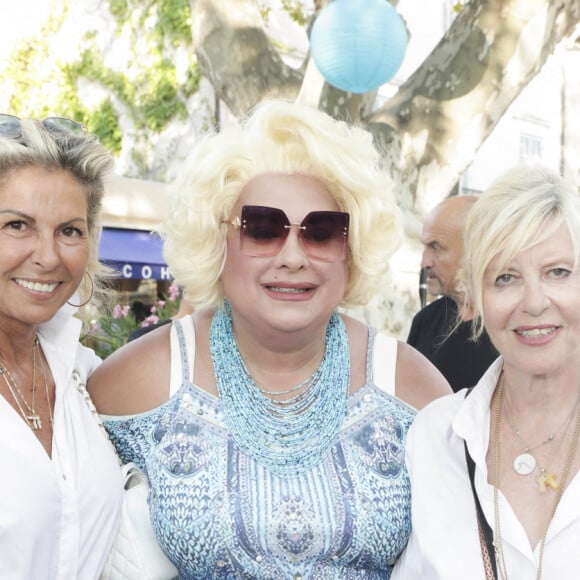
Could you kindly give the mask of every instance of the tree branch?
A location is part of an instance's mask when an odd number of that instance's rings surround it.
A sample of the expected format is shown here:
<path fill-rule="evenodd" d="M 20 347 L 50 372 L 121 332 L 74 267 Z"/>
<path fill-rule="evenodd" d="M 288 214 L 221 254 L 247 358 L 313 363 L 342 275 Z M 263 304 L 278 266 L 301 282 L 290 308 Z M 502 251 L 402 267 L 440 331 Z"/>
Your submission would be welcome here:
<path fill-rule="evenodd" d="M 580 0 L 553 1 L 541 0 L 473 0 L 467 3 L 441 41 L 418 70 L 401 86 L 397 94 L 366 119 L 379 144 L 391 158 L 390 164 L 398 178 L 410 188 L 411 199 L 406 200 L 420 210 L 434 201 L 422 187 L 428 183 L 430 188 L 441 193 L 450 191 L 508 107 L 539 71 L 558 43 L 573 32 L 580 18 Z"/>

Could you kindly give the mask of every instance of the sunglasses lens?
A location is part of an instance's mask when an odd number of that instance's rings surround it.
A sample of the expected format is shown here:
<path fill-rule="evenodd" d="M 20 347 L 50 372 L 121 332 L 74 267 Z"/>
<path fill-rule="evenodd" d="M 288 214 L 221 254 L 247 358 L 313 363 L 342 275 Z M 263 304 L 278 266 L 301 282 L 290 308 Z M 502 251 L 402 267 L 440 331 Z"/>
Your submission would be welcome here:
<path fill-rule="evenodd" d="M 76 135 L 81 135 L 87 132 L 86 126 L 71 119 L 60 117 L 50 117 L 43 120 L 43 125 L 49 132 L 56 133 L 70 133 Z"/>
<path fill-rule="evenodd" d="M 284 212 L 280 209 L 260 206 L 243 206 L 241 214 L 241 218 L 242 226 L 240 231 L 241 249 L 246 255 L 255 256 L 272 256 L 278 253 L 284 242 L 287 236 L 289 231 L 285 226 L 290 225 Z"/>
<path fill-rule="evenodd" d="M 286 240 L 291 229 L 296 228 L 305 250 L 310 257 L 325 261 L 336 261 L 344 259 L 346 254 L 349 220 L 349 214 L 344 212 L 324 211 L 318 211 L 309 213 L 300 225 L 290 223 L 286 215 L 281 209 L 261 206 L 243 206 L 241 213 L 241 224 L 240 234 L 241 250 L 245 255 L 260 257 L 274 256 L 280 251 Z"/>
<path fill-rule="evenodd" d="M 327 211 L 319 211 L 308 214 L 301 225 L 305 228 L 301 231 L 304 245 L 308 253 L 311 257 L 326 261 L 334 261 L 343 259 L 346 254 L 346 245 L 348 233 L 349 217 L 348 213 Z"/>
<path fill-rule="evenodd" d="M 0 114 L 0 136 L 11 139 L 17 139 L 22 136 L 20 120 L 19 118 L 12 115 L 4 114 Z"/>

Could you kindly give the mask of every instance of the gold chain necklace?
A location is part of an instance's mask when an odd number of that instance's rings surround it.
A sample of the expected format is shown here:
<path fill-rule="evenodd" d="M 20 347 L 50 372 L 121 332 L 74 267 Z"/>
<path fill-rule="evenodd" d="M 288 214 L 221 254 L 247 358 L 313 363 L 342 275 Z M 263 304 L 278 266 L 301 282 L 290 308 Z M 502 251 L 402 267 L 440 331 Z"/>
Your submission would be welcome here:
<path fill-rule="evenodd" d="M 48 405 L 49 419 L 50 425 L 52 426 L 54 422 L 53 417 L 52 405 L 49 393 L 49 389 L 48 385 L 47 374 L 44 363 L 41 359 L 40 363 L 43 376 L 44 384 L 44 389 L 46 397 L 47 405 Z M 56 392 L 55 397 L 56 399 Z"/>
<path fill-rule="evenodd" d="M 38 339 L 36 336 L 33 344 L 32 355 L 33 376 L 32 381 L 32 394 L 31 403 L 29 404 L 24 395 L 5 364 L 0 364 L 0 372 L 17 406 L 20 413 L 29 427 L 34 431 L 42 429 L 42 423 L 40 417 L 36 411 L 36 355 L 38 348 Z"/>
<path fill-rule="evenodd" d="M 524 447 L 523 453 L 518 454 L 513 463 L 513 469 L 519 475 L 528 475 L 534 472 L 537 466 L 537 460 L 535 456 L 532 452 L 553 441 L 561 434 L 567 431 L 580 399 L 580 392 L 575 404 L 559 430 L 553 432 L 544 440 L 540 443 L 534 446 L 530 446 L 524 439 L 511 417 L 507 403 L 503 408 L 509 425 L 514 435 L 521 443 Z M 539 485 L 539 489 L 542 493 L 546 493 L 546 484 L 554 490 L 558 488 L 555 474 L 547 471 L 544 467 L 540 467 L 540 474 L 536 479 Z"/>
<path fill-rule="evenodd" d="M 498 568 L 504 580 L 508 580 L 501 534 L 498 494 L 499 484 L 499 458 L 500 454 L 499 443 L 499 437 L 504 391 L 503 370 L 499 386 L 499 391 L 496 404 L 493 448 L 494 486 L 493 492 L 494 508 L 494 546 Z M 564 469 L 561 482 L 556 491 L 552 509 L 540 541 L 539 561 L 536 580 L 541 580 L 545 542 L 550 524 L 554 516 L 563 493 L 567 479 L 569 475 L 576 452 L 580 430 L 580 410 L 578 410 L 575 431 Z"/>

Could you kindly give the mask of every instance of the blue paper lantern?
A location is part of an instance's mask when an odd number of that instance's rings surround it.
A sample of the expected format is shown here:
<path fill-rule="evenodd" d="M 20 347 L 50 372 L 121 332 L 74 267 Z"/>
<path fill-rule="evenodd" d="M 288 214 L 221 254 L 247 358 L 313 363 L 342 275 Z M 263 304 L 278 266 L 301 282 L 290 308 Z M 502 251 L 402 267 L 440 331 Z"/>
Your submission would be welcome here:
<path fill-rule="evenodd" d="M 401 17 L 387 0 L 335 0 L 322 10 L 313 25 L 310 41 L 312 57 L 325 80 L 336 88 L 353 93 L 364 93 L 375 89 L 390 80 L 401 66 L 405 55 L 408 40 L 406 27 Z"/>

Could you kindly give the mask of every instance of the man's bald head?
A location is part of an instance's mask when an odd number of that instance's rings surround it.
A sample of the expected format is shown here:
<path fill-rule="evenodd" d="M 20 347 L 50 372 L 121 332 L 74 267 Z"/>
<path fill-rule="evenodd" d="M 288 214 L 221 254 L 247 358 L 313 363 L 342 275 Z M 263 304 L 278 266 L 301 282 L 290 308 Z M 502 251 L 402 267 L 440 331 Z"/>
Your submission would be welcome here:
<path fill-rule="evenodd" d="M 425 219 L 421 238 L 424 248 L 421 266 L 426 269 L 429 292 L 433 295 L 445 294 L 456 300 L 456 275 L 463 253 L 463 231 L 467 214 L 479 197 L 475 195 L 464 195 L 447 198 L 432 209 Z"/>

